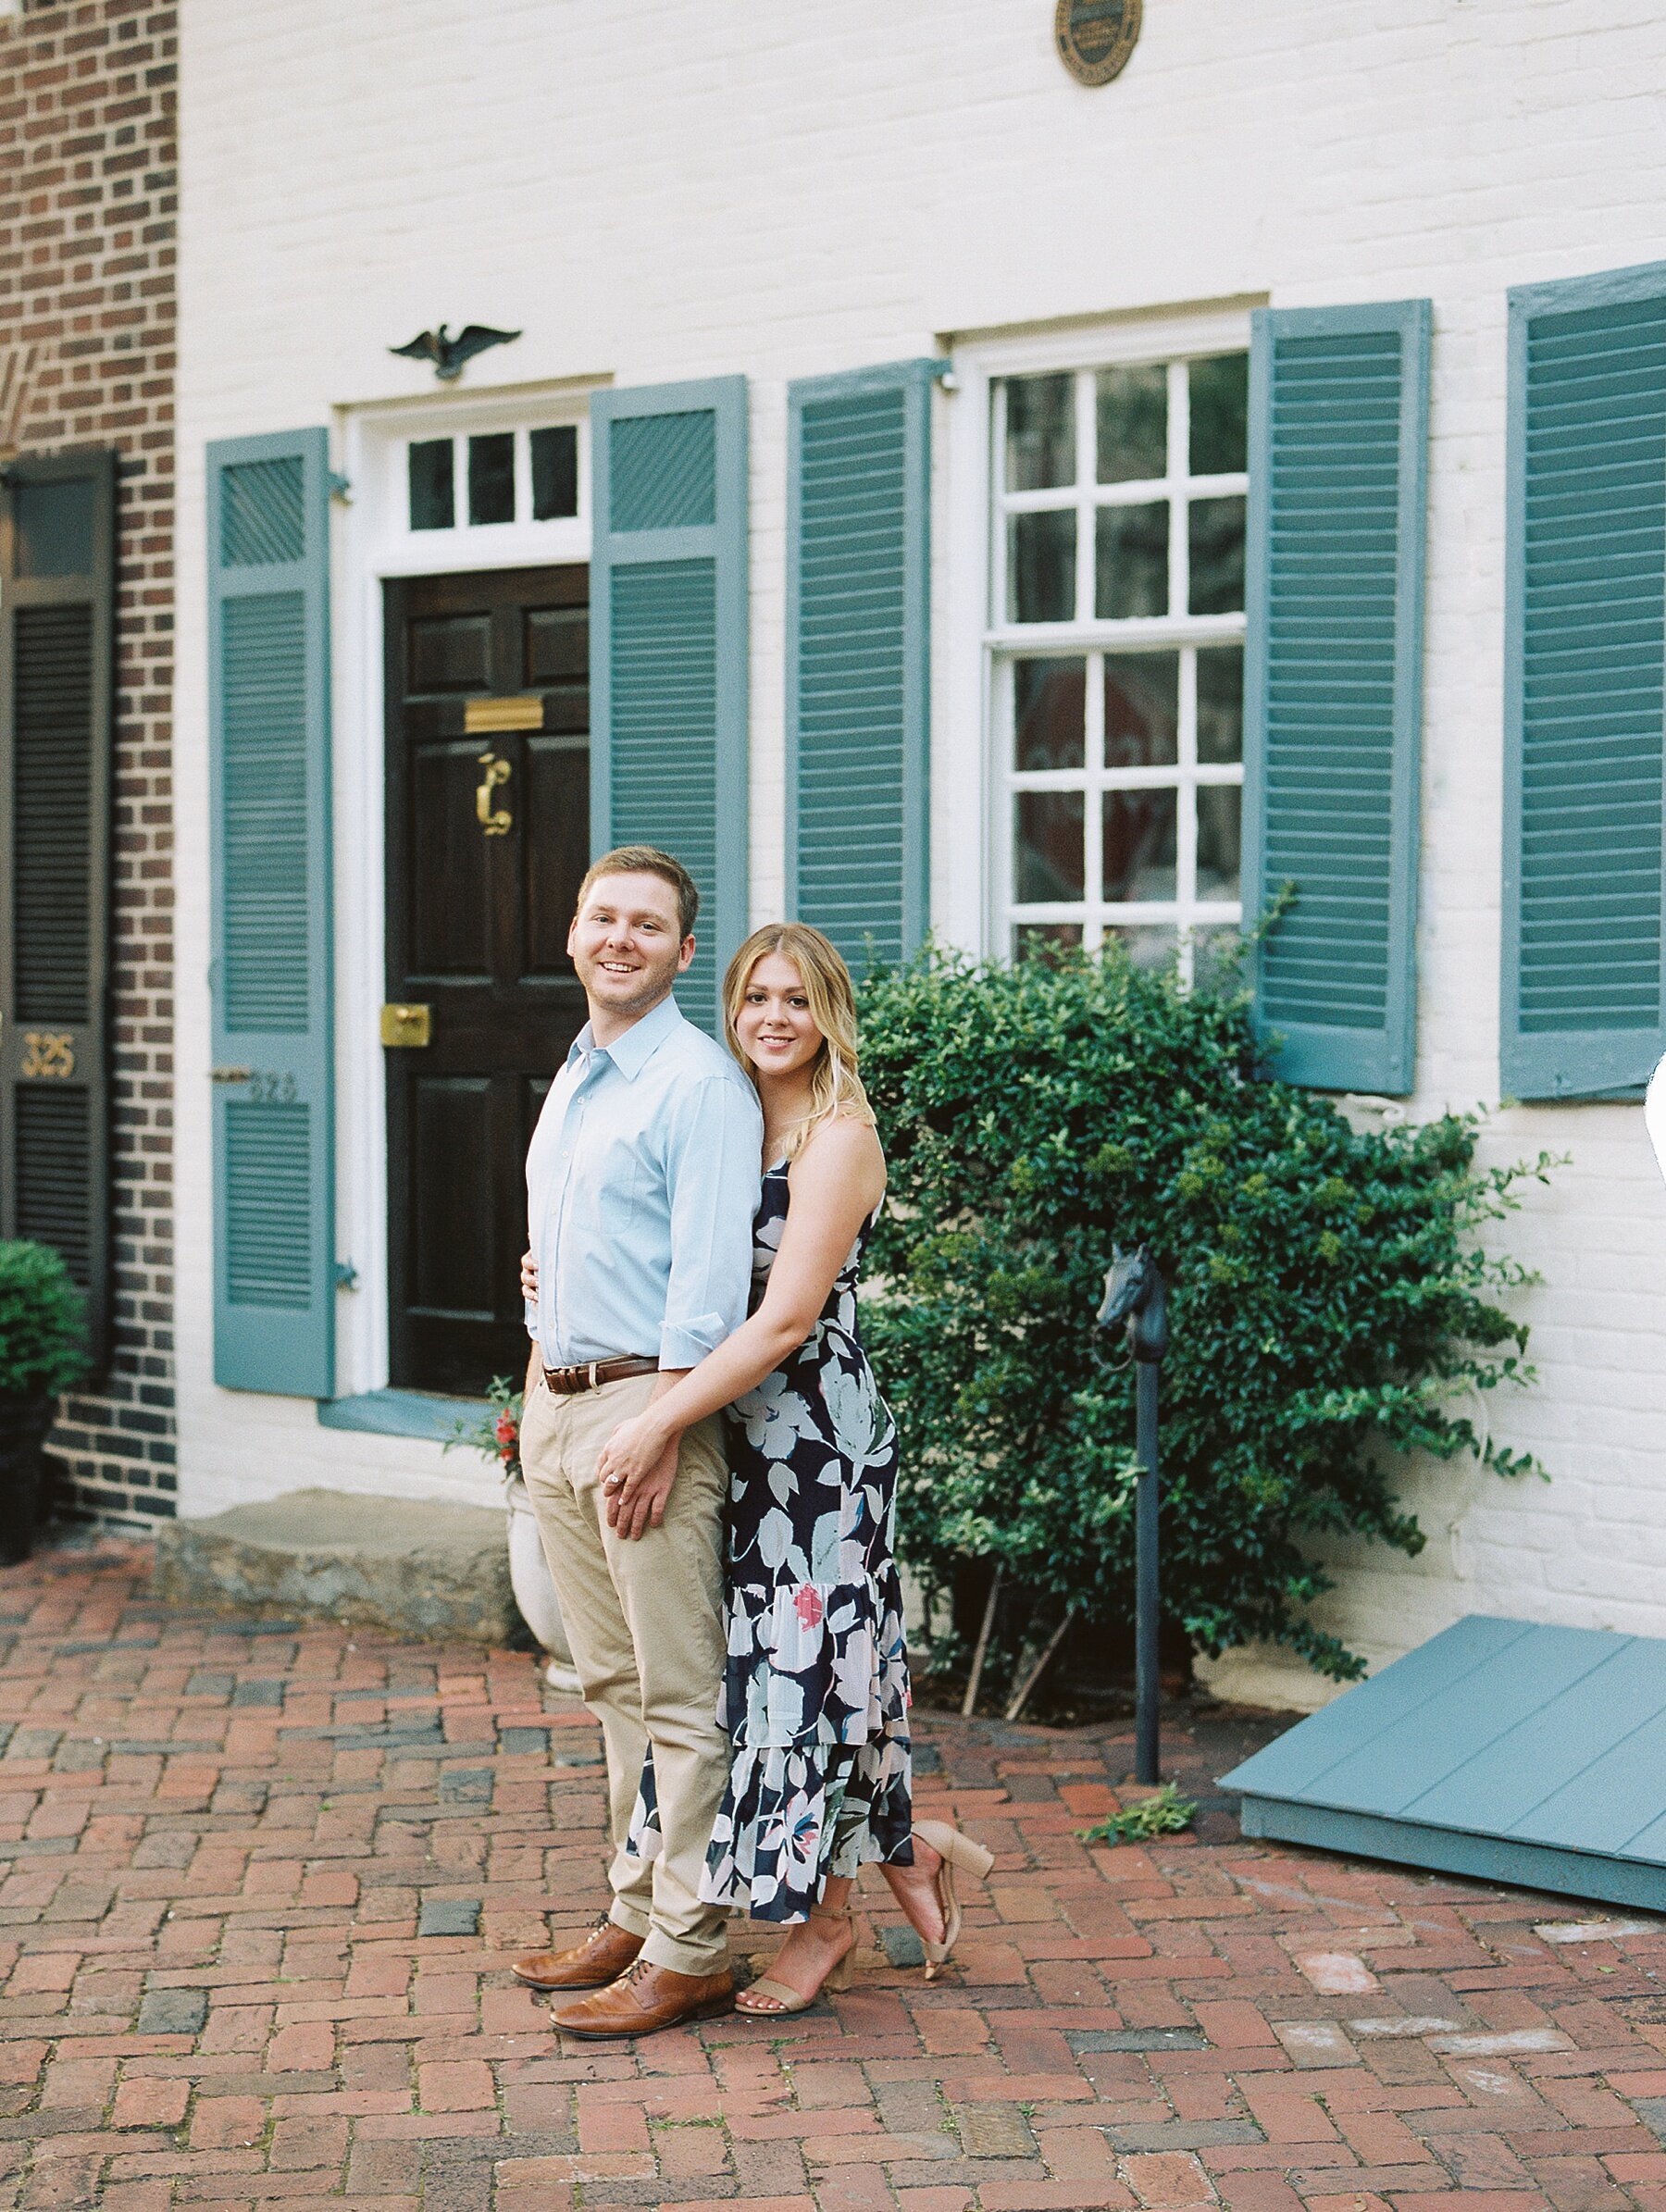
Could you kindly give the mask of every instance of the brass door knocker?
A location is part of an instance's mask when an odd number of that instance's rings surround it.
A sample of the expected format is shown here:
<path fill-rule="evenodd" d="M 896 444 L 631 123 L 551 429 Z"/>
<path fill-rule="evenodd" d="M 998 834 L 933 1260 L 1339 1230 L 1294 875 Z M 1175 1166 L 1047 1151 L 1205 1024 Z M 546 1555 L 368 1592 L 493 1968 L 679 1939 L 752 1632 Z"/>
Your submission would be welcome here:
<path fill-rule="evenodd" d="M 495 789 L 506 783 L 511 774 L 511 764 L 490 750 L 478 757 L 486 773 L 476 790 L 476 812 L 484 834 L 489 837 L 506 835 L 512 826 L 513 815 L 507 808 L 492 809 L 492 795 Z"/>

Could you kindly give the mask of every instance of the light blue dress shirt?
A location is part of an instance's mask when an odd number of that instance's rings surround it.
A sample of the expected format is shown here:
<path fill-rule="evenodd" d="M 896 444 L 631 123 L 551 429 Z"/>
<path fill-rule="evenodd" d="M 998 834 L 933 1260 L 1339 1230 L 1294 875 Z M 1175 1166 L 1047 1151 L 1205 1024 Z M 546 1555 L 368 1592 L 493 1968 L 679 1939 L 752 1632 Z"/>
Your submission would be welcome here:
<path fill-rule="evenodd" d="M 528 1154 L 528 1243 L 539 1269 L 539 1299 L 528 1304 L 528 1326 L 549 1367 L 621 1355 L 655 1357 L 665 1369 L 691 1368 L 746 1318 L 751 1281 L 752 1226 L 761 1191 L 762 1116 L 753 1087 L 726 1051 L 687 1020 L 669 997 L 607 1047 L 598 1047 L 587 1023 L 547 1095 Z"/>

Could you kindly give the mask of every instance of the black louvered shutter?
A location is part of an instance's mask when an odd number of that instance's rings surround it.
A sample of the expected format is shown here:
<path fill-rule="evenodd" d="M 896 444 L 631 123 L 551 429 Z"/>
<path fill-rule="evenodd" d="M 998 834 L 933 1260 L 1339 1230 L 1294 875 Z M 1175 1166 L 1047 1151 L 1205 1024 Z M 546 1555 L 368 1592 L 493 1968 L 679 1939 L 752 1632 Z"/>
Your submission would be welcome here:
<path fill-rule="evenodd" d="M 0 1228 L 5 1237 L 34 1239 L 59 1249 L 87 1302 L 91 1355 L 100 1370 L 108 1357 L 110 1249 L 107 1071 L 108 863 L 114 582 L 114 455 L 102 452 L 16 460 L 0 472 L 0 789 L 6 802 L 0 841 Z"/>

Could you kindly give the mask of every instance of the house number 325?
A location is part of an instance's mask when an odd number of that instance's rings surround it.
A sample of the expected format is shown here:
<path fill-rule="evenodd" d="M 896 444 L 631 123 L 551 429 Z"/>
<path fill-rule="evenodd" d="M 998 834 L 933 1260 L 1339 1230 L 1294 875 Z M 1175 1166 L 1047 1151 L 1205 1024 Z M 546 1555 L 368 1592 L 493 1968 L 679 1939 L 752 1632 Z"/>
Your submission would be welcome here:
<path fill-rule="evenodd" d="M 23 1037 L 24 1049 L 19 1074 L 25 1078 L 67 1078 L 73 1075 L 75 1065 L 72 1034 L 26 1031 Z"/>

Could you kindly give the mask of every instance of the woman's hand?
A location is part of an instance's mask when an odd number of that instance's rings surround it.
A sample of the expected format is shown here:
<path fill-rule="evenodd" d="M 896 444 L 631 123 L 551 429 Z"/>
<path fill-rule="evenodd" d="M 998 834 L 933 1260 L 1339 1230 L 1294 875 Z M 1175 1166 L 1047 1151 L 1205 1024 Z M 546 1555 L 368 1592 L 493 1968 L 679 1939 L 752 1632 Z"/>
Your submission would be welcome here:
<path fill-rule="evenodd" d="M 609 1523 L 623 1538 L 632 1539 L 661 1524 L 677 1471 L 680 1435 L 657 1421 L 652 1409 L 620 1425 L 611 1434 L 597 1462 Z"/>
<path fill-rule="evenodd" d="M 534 1254 L 528 1250 L 522 1255 L 520 1266 L 520 1283 L 524 1299 L 536 1301 L 539 1294 L 539 1271 Z"/>
<path fill-rule="evenodd" d="M 598 1473 L 604 1488 L 613 1491 L 623 1487 L 633 1478 L 642 1479 L 658 1464 L 672 1438 L 672 1433 L 656 1416 L 652 1406 L 642 1413 L 622 1423 L 612 1433 L 603 1447 L 598 1463 Z"/>

